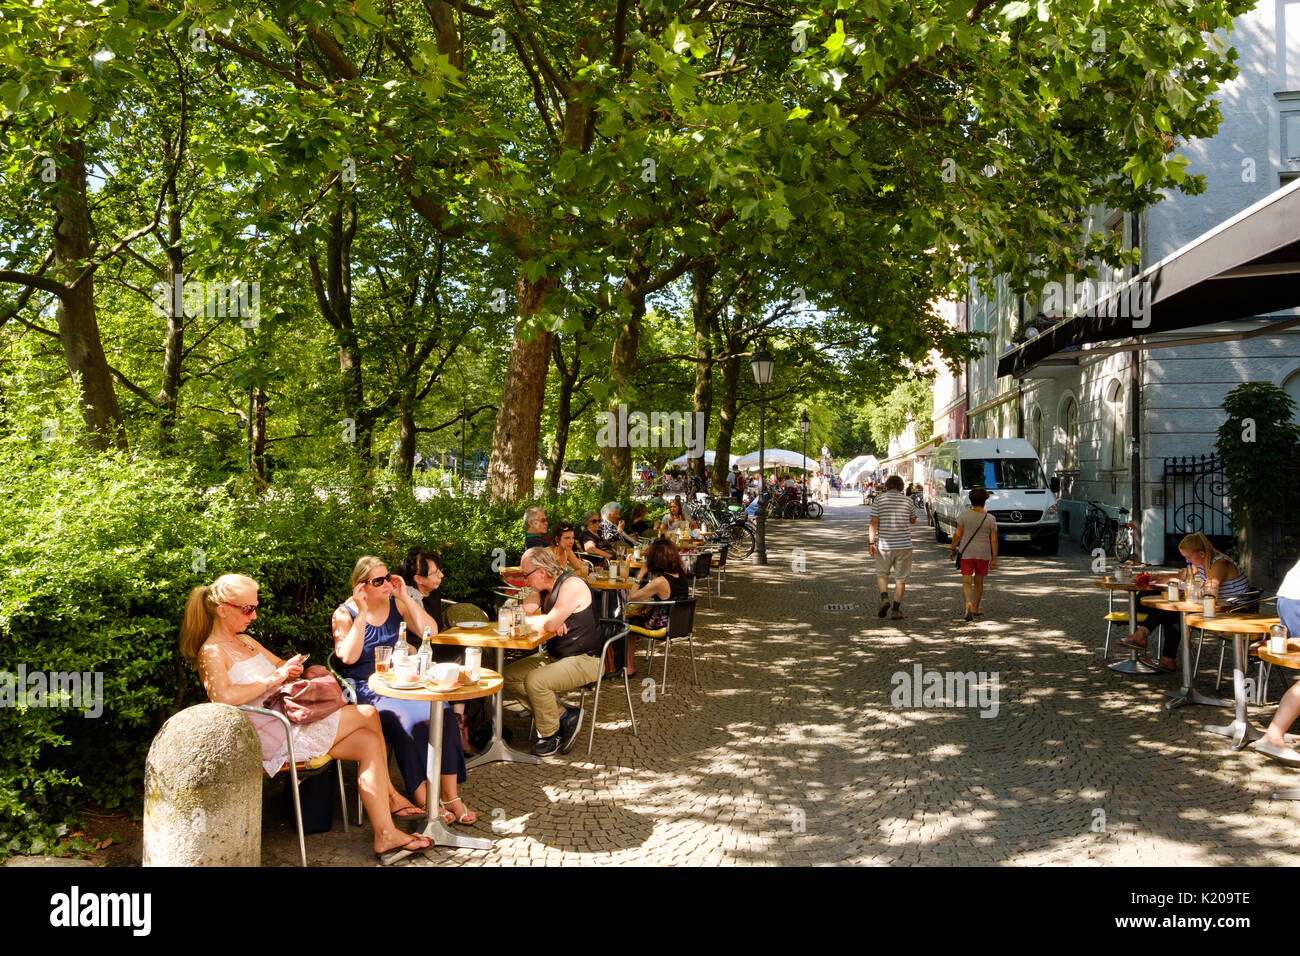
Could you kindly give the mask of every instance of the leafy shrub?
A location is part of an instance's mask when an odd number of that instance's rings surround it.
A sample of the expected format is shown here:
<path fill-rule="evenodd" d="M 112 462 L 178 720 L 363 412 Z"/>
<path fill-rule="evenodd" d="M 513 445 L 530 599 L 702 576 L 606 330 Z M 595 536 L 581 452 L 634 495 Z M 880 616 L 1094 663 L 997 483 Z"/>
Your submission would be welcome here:
<path fill-rule="evenodd" d="M 1221 405 L 1229 419 L 1218 429 L 1216 448 L 1223 461 L 1235 520 L 1263 524 L 1280 519 L 1290 508 L 1287 498 L 1276 493 L 1280 483 L 1286 488 L 1300 473 L 1300 427 L 1293 422 L 1296 406 L 1286 391 L 1270 383 L 1252 382 L 1238 386 L 1228 393 Z"/>

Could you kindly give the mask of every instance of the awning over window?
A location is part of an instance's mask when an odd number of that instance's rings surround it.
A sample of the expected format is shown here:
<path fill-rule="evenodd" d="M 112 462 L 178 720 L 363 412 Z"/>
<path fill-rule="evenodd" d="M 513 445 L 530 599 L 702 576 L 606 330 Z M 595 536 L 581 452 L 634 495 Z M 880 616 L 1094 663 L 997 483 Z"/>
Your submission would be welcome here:
<path fill-rule="evenodd" d="M 1023 376 L 1041 362 L 1070 360 L 1080 346 L 1235 320 L 1300 307 L 1300 179 L 1275 192 L 1169 255 L 1086 314 L 1070 317 L 1001 357 L 997 375 Z M 1143 283 L 1149 284 L 1149 308 L 1143 316 L 1134 306 L 1143 298 L 1134 292 Z"/>

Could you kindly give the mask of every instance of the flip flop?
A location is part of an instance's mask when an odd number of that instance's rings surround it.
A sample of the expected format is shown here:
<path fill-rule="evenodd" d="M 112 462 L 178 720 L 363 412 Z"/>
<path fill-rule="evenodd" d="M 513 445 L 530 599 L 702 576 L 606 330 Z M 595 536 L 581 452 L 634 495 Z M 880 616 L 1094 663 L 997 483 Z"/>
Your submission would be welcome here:
<path fill-rule="evenodd" d="M 1258 740 L 1252 745 L 1255 750 L 1283 763 L 1293 766 L 1300 766 L 1300 753 L 1289 747 L 1279 747 L 1264 740 Z"/>
<path fill-rule="evenodd" d="M 1121 638 L 1116 641 L 1117 644 L 1136 649 L 1145 651 L 1149 647 L 1145 644 L 1139 644 L 1132 641 L 1127 638 Z"/>
<path fill-rule="evenodd" d="M 381 866 L 390 866 L 420 851 L 431 848 L 432 844 L 428 839 L 422 836 L 414 835 L 404 845 L 381 852 L 375 852 Z M 411 846 L 418 841 L 423 841 L 421 846 Z"/>
<path fill-rule="evenodd" d="M 391 816 L 395 819 L 410 819 L 427 817 L 427 811 L 414 805 L 410 805 L 391 812 Z"/>
<path fill-rule="evenodd" d="M 1163 673 L 1173 673 L 1175 668 L 1171 667 L 1167 667 L 1157 660 L 1147 657 L 1140 657 L 1139 661 L 1146 665 L 1154 668 Z"/>

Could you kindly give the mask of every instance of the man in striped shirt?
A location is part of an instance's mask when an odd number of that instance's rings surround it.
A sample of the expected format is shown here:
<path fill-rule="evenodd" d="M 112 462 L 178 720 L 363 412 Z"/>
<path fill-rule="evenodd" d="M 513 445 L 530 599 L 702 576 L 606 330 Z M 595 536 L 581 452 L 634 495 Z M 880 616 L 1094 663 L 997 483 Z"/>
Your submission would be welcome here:
<path fill-rule="evenodd" d="M 886 479 L 885 491 L 873 500 L 869 532 L 870 553 L 875 559 L 877 582 L 881 597 L 877 616 L 883 618 L 890 609 L 888 585 L 891 570 L 895 580 L 895 588 L 891 619 L 902 619 L 901 603 L 911 568 L 913 554 L 910 527 L 918 519 L 914 505 L 903 493 L 904 480 L 897 474 Z"/>

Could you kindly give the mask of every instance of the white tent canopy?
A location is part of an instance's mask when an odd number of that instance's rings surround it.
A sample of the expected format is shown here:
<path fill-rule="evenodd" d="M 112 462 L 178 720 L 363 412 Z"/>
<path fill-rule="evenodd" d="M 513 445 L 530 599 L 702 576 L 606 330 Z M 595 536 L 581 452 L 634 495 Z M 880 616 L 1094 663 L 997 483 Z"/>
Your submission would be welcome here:
<path fill-rule="evenodd" d="M 809 471 L 816 470 L 819 466 L 816 460 L 785 449 L 773 448 L 764 450 L 763 468 L 791 467 Z M 738 459 L 735 463 L 743 469 L 756 469 L 759 465 L 759 452 L 755 451 Z"/>
<path fill-rule="evenodd" d="M 864 455 L 856 457 L 846 464 L 842 470 L 841 475 L 844 481 L 849 484 L 854 484 L 863 472 L 874 472 L 880 465 L 879 459 L 873 455 Z"/>
<path fill-rule="evenodd" d="M 688 454 L 684 454 L 667 463 L 667 467 L 674 467 L 686 465 L 691 460 Z M 716 459 L 716 452 L 712 450 L 706 450 L 703 455 L 705 466 L 714 466 Z M 734 464 L 737 460 L 737 456 L 731 454 L 730 462 Z"/>

